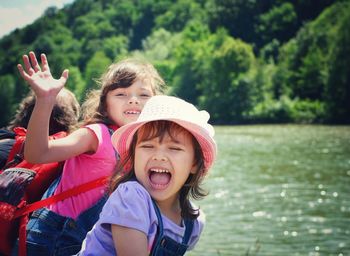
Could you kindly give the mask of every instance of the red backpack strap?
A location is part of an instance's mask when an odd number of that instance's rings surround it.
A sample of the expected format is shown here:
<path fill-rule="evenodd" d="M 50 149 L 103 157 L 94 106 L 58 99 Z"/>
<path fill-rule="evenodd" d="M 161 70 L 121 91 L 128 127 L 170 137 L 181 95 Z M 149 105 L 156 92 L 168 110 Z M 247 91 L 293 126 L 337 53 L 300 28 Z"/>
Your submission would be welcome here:
<path fill-rule="evenodd" d="M 60 193 L 47 198 L 40 201 L 35 202 L 19 209 L 15 212 L 14 218 L 17 218 L 21 216 L 32 212 L 38 209 L 49 205 L 66 199 L 88 191 L 90 190 L 106 184 L 108 177 L 106 176 L 77 186 L 67 190 Z"/>
<path fill-rule="evenodd" d="M 18 252 L 18 256 L 27 256 L 26 245 L 26 227 L 29 221 L 29 214 L 25 214 L 19 218 L 19 231 L 18 235 L 19 241 Z"/>
<path fill-rule="evenodd" d="M 14 166 L 23 160 L 23 156 L 24 144 L 26 136 L 26 129 L 22 127 L 16 127 L 12 130 L 15 132 L 15 141 L 10 152 L 9 153 L 6 164 L 4 168 L 5 169 Z"/>
<path fill-rule="evenodd" d="M 13 218 L 20 218 L 19 237 L 19 256 L 26 256 L 26 226 L 28 222 L 29 217 L 29 213 L 41 208 L 57 202 L 62 201 L 66 199 L 88 191 L 98 187 L 106 184 L 108 179 L 108 175 L 95 180 L 85 183 L 62 192 L 45 199 L 27 205 L 16 210 Z M 53 135 L 49 136 L 49 139 L 55 139 L 64 137 L 68 134 L 65 132 L 60 132 Z M 23 139 L 21 143 L 22 147 L 22 153 L 23 151 L 24 143 L 26 131 L 24 128 L 24 130 L 20 129 L 19 138 Z M 18 153 L 16 152 L 14 155 Z"/>
<path fill-rule="evenodd" d="M 16 127 L 12 129 L 15 133 L 15 142 L 9 154 L 7 161 L 6 168 L 3 169 L 5 169 L 15 165 L 24 159 L 23 154 L 27 130 L 25 128 L 21 127 Z M 63 131 L 61 131 L 49 136 L 49 140 L 61 138 L 67 136 L 67 132 Z"/>
<path fill-rule="evenodd" d="M 15 214 L 14 218 L 20 218 L 19 231 L 19 244 L 18 251 L 20 256 L 26 256 L 26 228 L 29 218 L 29 213 L 30 213 L 38 209 L 46 206 L 63 200 L 68 198 L 90 190 L 106 184 L 108 177 L 106 176 L 80 185 L 72 188 L 50 197 L 30 204 L 18 209 Z"/>

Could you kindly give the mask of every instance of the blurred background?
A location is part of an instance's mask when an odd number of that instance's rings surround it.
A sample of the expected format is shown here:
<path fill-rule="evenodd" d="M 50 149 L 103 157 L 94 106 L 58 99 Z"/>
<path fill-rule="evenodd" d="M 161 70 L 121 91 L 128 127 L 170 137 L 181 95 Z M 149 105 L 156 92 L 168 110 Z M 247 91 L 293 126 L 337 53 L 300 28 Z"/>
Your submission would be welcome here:
<path fill-rule="evenodd" d="M 177 95 L 210 112 L 212 122 L 216 127 L 216 136 L 219 147 L 219 157 L 206 184 L 211 194 L 199 203 L 207 214 L 207 226 L 197 247 L 190 255 L 350 255 L 350 120 L 350 1 L 346 0 L 157 0 L 98 0 L 24 1 L 0 1 L 0 13 L 23 23 L 14 24 L 2 18 L 0 36 L 0 100 L 1 104 L 0 127 L 6 126 L 14 114 L 19 103 L 29 90 L 18 74 L 16 66 L 22 55 L 32 50 L 38 55 L 43 52 L 47 54 L 53 75 L 58 78 L 65 67 L 71 71 L 67 85 L 83 103 L 87 91 L 97 86 L 95 82 L 110 63 L 132 56 L 144 58 L 154 64 L 169 86 L 168 94 Z"/>
<path fill-rule="evenodd" d="M 295 0 L 291 1 L 271 0 L 177 0 L 79 0 L 63 5 L 63 8 L 48 7 L 40 17 L 26 26 L 4 35 L 0 41 L 0 99 L 2 106 L 2 114 L 0 118 L 0 127 L 5 125 L 13 114 L 17 104 L 29 89 L 18 76 L 16 64 L 21 61 L 21 55 L 32 49 L 37 55 L 43 52 L 47 54 L 54 75 L 59 76 L 64 68 L 70 68 L 70 77 L 67 86 L 83 101 L 87 90 L 95 86 L 94 79 L 99 77 L 109 64 L 128 56 L 144 57 L 155 65 L 170 86 L 170 93 L 188 100 L 211 113 L 213 123 L 218 124 L 287 123 L 350 123 L 350 4 L 348 0 Z M 42 4 L 40 0 L 28 1 L 13 0 L 17 5 L 33 3 L 24 13 L 11 14 L 19 21 Z"/>

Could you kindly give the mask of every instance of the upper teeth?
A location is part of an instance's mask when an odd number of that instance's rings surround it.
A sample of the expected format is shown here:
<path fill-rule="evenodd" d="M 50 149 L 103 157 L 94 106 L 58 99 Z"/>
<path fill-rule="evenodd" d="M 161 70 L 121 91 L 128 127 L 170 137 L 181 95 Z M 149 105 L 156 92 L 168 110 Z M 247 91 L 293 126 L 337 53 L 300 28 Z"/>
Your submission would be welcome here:
<path fill-rule="evenodd" d="M 125 111 L 125 113 L 130 114 L 138 114 L 141 112 L 139 111 Z"/>
<path fill-rule="evenodd" d="M 165 169 L 151 169 L 151 171 L 159 173 L 168 173 L 169 171 Z"/>

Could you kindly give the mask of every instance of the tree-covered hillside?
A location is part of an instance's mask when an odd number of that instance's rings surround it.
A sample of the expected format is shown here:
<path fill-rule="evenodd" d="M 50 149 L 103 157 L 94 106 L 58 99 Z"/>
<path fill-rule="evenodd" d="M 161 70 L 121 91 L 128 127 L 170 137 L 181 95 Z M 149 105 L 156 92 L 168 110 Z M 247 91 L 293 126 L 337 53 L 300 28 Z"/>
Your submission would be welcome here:
<path fill-rule="evenodd" d="M 64 68 L 70 68 L 70 77 L 67 85 L 82 101 L 88 90 L 96 86 L 94 79 L 99 77 L 109 64 L 129 56 L 137 56 L 148 59 L 156 66 L 170 87 L 169 93 L 186 99 L 211 113 L 213 122 L 218 124 L 292 122 L 305 123 L 350 123 L 350 0 L 289 0 L 285 1 L 277 0 L 260 1 L 256 0 L 158 0 L 76 0 L 62 9 L 50 8 L 38 20 L 22 29 L 18 29 L 0 40 L 0 100 L 2 104 L 0 127 L 6 125 L 13 115 L 18 103 L 29 90 L 17 73 L 16 64 L 21 61 L 21 55 L 33 49 L 38 54 L 43 52 L 47 54 L 54 76 L 58 77 Z"/>

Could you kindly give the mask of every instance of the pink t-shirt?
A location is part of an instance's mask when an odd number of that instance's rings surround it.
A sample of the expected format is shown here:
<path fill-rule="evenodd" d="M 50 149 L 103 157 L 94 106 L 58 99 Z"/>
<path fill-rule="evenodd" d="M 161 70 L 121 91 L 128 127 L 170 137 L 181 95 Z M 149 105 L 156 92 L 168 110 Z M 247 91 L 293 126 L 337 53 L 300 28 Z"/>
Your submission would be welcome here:
<path fill-rule="evenodd" d="M 111 136 L 106 125 L 101 124 L 86 125 L 85 128 L 90 129 L 95 134 L 98 139 L 98 150 L 93 154 L 82 154 L 67 160 L 65 162 L 63 169 L 61 180 L 56 189 L 54 195 L 76 186 L 111 174 L 115 168 L 116 160 L 115 151 L 111 143 Z M 48 207 L 51 210 L 61 215 L 76 219 L 80 213 L 89 208 L 101 198 L 105 191 L 106 187 L 99 187 L 97 188 L 59 202 Z"/>

